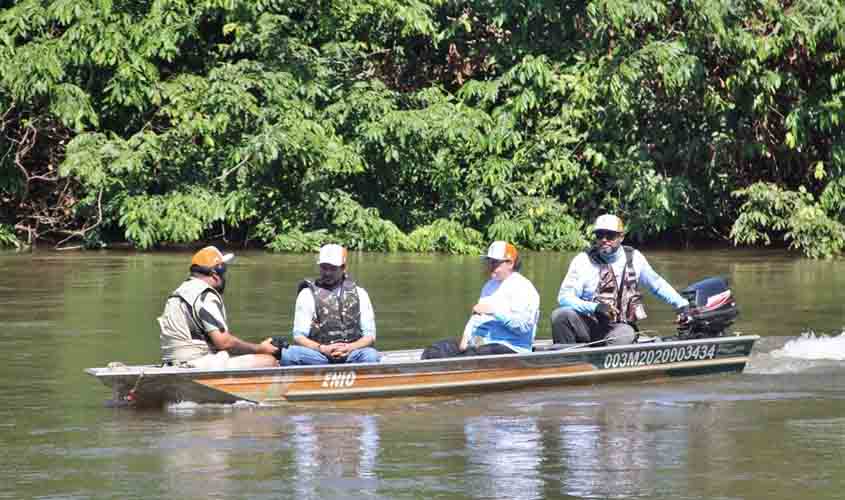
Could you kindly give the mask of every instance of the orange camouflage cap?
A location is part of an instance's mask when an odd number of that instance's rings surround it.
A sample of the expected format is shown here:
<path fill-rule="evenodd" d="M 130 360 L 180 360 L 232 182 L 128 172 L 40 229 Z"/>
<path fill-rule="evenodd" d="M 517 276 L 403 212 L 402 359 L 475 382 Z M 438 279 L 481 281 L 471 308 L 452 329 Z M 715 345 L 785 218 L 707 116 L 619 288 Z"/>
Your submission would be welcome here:
<path fill-rule="evenodd" d="M 213 269 L 217 267 L 231 263 L 235 258 L 234 254 L 230 253 L 224 255 L 219 249 L 214 246 L 207 246 L 196 252 L 193 256 L 191 262 L 191 266 L 198 266 L 209 269 Z"/>

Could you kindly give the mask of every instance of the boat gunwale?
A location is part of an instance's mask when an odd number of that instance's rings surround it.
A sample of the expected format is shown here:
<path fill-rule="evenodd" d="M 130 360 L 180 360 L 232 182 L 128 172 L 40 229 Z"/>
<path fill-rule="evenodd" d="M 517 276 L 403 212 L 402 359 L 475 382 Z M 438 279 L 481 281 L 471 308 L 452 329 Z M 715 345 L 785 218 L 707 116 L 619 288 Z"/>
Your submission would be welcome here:
<path fill-rule="evenodd" d="M 726 344 L 753 342 L 760 340 L 760 335 L 738 335 L 698 339 L 646 342 L 614 346 L 592 347 L 581 347 L 577 344 L 564 348 L 520 353 L 465 357 L 438 358 L 425 360 L 421 359 L 383 363 L 354 363 L 252 368 L 210 369 L 171 367 L 163 367 L 159 365 L 125 365 L 125 369 L 118 370 L 107 367 L 85 368 L 85 372 L 100 379 L 106 379 L 139 376 L 153 376 L 157 377 L 174 376 L 189 378 L 260 376 L 289 374 L 299 375 L 329 371 L 345 371 L 356 370 L 360 376 L 368 372 L 379 372 L 386 368 L 393 369 L 445 365 L 442 369 L 431 371 L 445 371 L 449 368 L 462 370 L 461 365 L 471 361 L 475 366 L 490 361 L 513 360 L 529 360 L 557 356 L 577 356 L 585 353 L 596 354 L 642 350 L 651 348 L 693 345 Z M 385 351 L 385 353 L 412 352 L 421 349 L 406 349 L 408 350 Z M 477 369 L 488 369 L 488 367 L 480 367 Z"/>
<path fill-rule="evenodd" d="M 325 400 L 352 398 L 360 394 L 378 397 L 389 397 L 396 394 L 411 393 L 419 391 L 437 391 L 443 389 L 449 390 L 470 387 L 492 387 L 511 384 L 524 385 L 533 382 L 541 382 L 545 384 L 553 384 L 561 380 L 579 380 L 599 377 L 603 378 L 629 374 L 645 374 L 655 372 L 664 372 L 672 370 L 694 369 L 711 366 L 744 366 L 747 362 L 747 356 L 737 356 L 728 358 L 705 360 L 693 360 L 656 365 L 649 365 L 638 367 L 629 367 L 579 371 L 568 373 L 564 373 L 536 375 L 527 375 L 505 379 L 479 379 L 470 381 L 442 383 L 387 386 L 379 388 L 343 389 L 326 389 L 306 391 L 298 391 L 286 394 L 284 400 L 290 401 Z"/>

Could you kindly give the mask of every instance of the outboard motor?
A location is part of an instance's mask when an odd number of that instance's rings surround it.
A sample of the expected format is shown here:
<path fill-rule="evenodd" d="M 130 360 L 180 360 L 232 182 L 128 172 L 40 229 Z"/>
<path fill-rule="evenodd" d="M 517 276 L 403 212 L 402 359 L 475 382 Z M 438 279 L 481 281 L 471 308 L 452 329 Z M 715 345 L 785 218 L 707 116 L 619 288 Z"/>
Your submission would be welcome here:
<path fill-rule="evenodd" d="M 724 278 L 714 277 L 694 283 L 683 290 L 679 293 L 690 302 L 689 315 L 690 321 L 678 327 L 678 339 L 683 340 L 722 336 L 738 315 L 738 309 L 727 282 Z"/>

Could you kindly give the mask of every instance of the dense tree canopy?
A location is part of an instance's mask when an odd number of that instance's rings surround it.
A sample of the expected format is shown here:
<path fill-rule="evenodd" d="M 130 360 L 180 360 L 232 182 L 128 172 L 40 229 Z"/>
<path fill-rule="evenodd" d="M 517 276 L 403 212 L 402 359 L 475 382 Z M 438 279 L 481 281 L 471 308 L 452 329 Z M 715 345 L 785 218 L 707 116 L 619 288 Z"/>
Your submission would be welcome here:
<path fill-rule="evenodd" d="M 575 249 L 583 245 L 589 222 L 604 210 L 622 214 L 634 240 L 722 240 L 742 244 L 787 244 L 815 258 L 836 255 L 845 250 L 845 61 L 845 4 L 839 0 L 594 0 L 590 1 L 444 0 L 26 0 L 0 3 L 0 221 L 0 245 L 102 246 L 125 240 L 140 248 L 213 239 L 257 243 L 280 251 L 302 251 L 334 239 L 356 249 L 471 252 L 490 239 L 506 239 L 534 249 Z"/>

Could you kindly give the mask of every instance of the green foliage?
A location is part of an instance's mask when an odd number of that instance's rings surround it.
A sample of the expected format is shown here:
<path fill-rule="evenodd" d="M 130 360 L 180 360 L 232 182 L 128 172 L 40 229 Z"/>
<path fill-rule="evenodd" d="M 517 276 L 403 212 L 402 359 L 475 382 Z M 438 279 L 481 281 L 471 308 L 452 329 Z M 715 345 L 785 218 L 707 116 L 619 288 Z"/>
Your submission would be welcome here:
<path fill-rule="evenodd" d="M 438 219 L 427 225 L 419 227 L 409 235 L 410 244 L 408 250 L 420 252 L 439 252 L 457 254 L 468 254 L 479 253 L 484 244 L 483 236 L 479 231 L 465 227 L 458 222 L 445 219 Z"/>
<path fill-rule="evenodd" d="M 790 241 L 790 247 L 801 250 L 807 256 L 813 258 L 830 258 L 842 253 L 845 248 L 845 225 L 840 222 L 829 217 L 827 213 L 817 205 L 802 207 L 789 218 L 790 231 L 786 235 L 786 239 Z"/>
<path fill-rule="evenodd" d="M 845 247 L 845 225 L 829 216 L 825 211 L 803 187 L 796 191 L 786 191 L 775 185 L 766 183 L 756 183 L 748 188 L 736 191 L 735 196 L 747 198 L 740 209 L 740 214 L 731 231 L 731 235 L 738 244 L 754 244 L 760 242 L 767 246 L 776 238 L 788 243 L 791 248 L 799 249 L 812 258 L 831 257 L 842 252 Z"/>
<path fill-rule="evenodd" d="M 277 252 L 298 252 L 303 253 L 316 251 L 323 245 L 332 241 L 329 237 L 326 230 L 322 229 L 313 231 L 305 232 L 297 228 L 292 228 L 283 234 L 278 235 L 267 244 L 267 248 Z"/>
<path fill-rule="evenodd" d="M 121 205 L 120 225 L 125 228 L 126 237 L 140 248 L 144 249 L 149 248 L 160 242 L 187 243 L 201 239 L 207 230 L 213 223 L 222 221 L 225 217 L 224 206 L 220 198 L 207 191 L 195 189 L 191 192 L 183 193 L 176 192 L 167 195 L 139 196 L 129 196 Z"/>
<path fill-rule="evenodd" d="M 6 224 L 0 224 L 0 247 L 7 248 L 14 248 L 18 249 L 22 246 L 15 233 L 14 228 Z"/>
<path fill-rule="evenodd" d="M 612 210 L 624 216 L 633 240 L 719 238 L 739 244 L 768 244 L 780 239 L 809 256 L 829 256 L 843 250 L 837 230 L 845 220 L 845 64 L 845 5 L 841 1 L 759 2 L 616 0 L 546 2 L 407 0 L 341 0 L 333 2 L 224 0 L 137 2 L 101 0 L 21 0 L 0 14 L 0 217 L 32 238 L 66 242 L 68 233 L 88 247 L 127 239 L 140 248 L 203 239 L 256 240 L 277 251 L 312 251 L 325 241 L 339 241 L 354 249 L 475 253 L 491 239 L 505 239 L 531 249 L 564 250 L 582 248 L 585 226 L 599 213 Z"/>
<path fill-rule="evenodd" d="M 342 244 L 348 248 L 361 250 L 365 249 L 392 252 L 408 248 L 409 244 L 407 236 L 398 229 L 395 224 L 380 217 L 378 211 L 373 208 L 364 208 L 348 194 L 339 190 L 332 193 L 325 193 L 320 195 L 320 202 L 325 211 L 325 216 L 329 224 L 329 229 L 335 237 L 337 242 Z"/>
<path fill-rule="evenodd" d="M 672 228 L 681 226 L 686 193 L 690 192 L 690 187 L 686 179 L 677 177 L 667 177 L 658 173 L 648 166 L 643 165 L 638 168 L 638 174 L 620 178 L 616 187 L 618 194 L 618 198 L 625 209 L 626 232 L 635 240 L 644 240 L 649 234 L 659 234 Z"/>
<path fill-rule="evenodd" d="M 488 235 L 491 240 L 505 240 L 523 247 L 541 250 L 579 250 L 584 248 L 587 244 L 581 222 L 569 214 L 565 206 L 551 199 L 519 198 L 512 210 L 498 215 L 488 229 Z"/>
<path fill-rule="evenodd" d="M 840 175 L 829 182 L 820 197 L 819 204 L 822 209 L 836 219 L 841 221 L 845 221 L 845 177 Z"/>
<path fill-rule="evenodd" d="M 735 191 L 734 196 L 747 198 L 740 208 L 740 214 L 733 226 L 731 236 L 737 244 L 755 244 L 760 242 L 767 246 L 773 242 L 770 232 L 782 237 L 789 231 L 789 216 L 812 203 L 812 196 L 804 189 L 797 191 L 785 191 L 776 185 L 768 183 L 757 183 L 747 188 Z"/>

